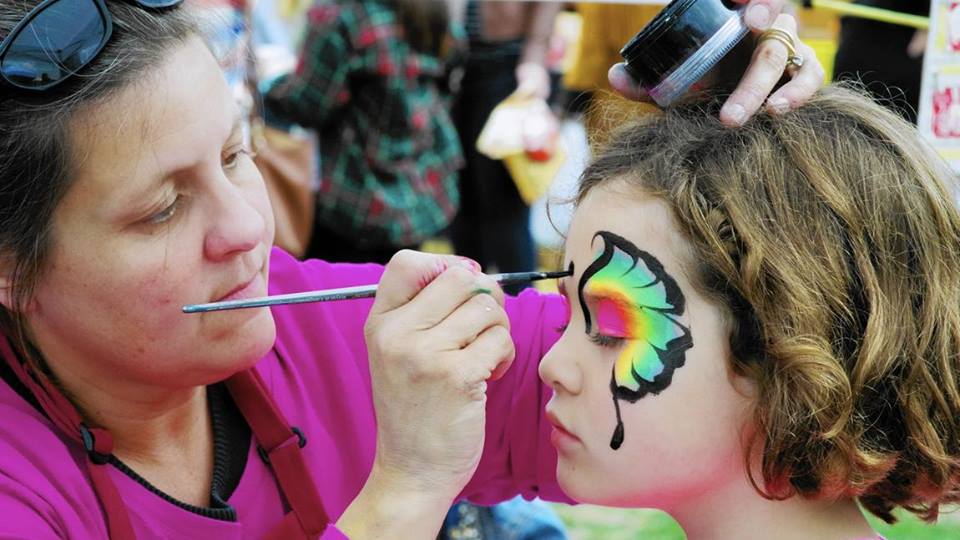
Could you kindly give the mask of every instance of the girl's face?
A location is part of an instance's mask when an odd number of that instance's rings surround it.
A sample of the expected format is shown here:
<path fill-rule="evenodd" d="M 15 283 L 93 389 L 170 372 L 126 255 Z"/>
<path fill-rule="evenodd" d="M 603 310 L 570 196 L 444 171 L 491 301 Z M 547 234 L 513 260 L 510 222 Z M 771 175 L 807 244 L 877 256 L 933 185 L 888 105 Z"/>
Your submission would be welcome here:
<path fill-rule="evenodd" d="M 82 112 L 71 125 L 73 183 L 53 216 L 53 255 L 28 309 L 27 318 L 31 334 L 57 374 L 151 387 L 188 387 L 215 381 L 252 364 L 272 346 L 275 330 L 270 312 L 263 308 L 200 315 L 180 313 L 184 304 L 263 295 L 267 292 L 268 258 L 273 236 L 273 217 L 262 180 L 245 147 L 239 110 L 214 58 L 197 38 L 168 54 L 166 62 L 119 94 Z"/>
<path fill-rule="evenodd" d="M 729 485 L 746 482 L 743 452 L 751 404 L 749 383 L 732 376 L 727 369 L 730 352 L 722 312 L 693 289 L 684 271 L 691 247 L 676 228 L 668 206 L 661 200 L 639 194 L 620 181 L 594 188 L 576 210 L 566 242 L 565 265 L 573 267 L 574 275 L 562 281 L 561 291 L 570 303 L 569 325 L 540 365 L 540 377 L 555 391 L 546 412 L 555 429 L 551 438 L 559 453 L 558 476 L 563 489 L 577 501 L 613 506 L 655 507 L 673 512 Z"/>

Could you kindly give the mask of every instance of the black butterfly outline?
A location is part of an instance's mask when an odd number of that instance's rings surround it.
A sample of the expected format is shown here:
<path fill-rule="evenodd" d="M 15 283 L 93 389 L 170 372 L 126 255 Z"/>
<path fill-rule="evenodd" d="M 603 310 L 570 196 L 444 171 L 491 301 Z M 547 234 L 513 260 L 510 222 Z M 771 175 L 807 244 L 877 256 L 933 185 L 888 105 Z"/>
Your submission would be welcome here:
<path fill-rule="evenodd" d="M 667 300 L 673 309 L 644 307 L 653 311 L 657 311 L 668 318 L 682 330 L 683 334 L 669 341 L 665 350 L 651 345 L 657 352 L 658 358 L 663 365 L 663 371 L 655 377 L 651 383 L 637 374 L 631 361 L 631 374 L 640 387 L 635 391 L 617 384 L 614 365 L 611 375 L 610 386 L 617 412 L 617 427 L 610 446 L 616 450 L 623 442 L 623 426 L 620 413 L 618 399 L 623 399 L 633 403 L 649 394 L 659 394 L 671 384 L 674 371 L 685 364 L 685 352 L 693 346 L 692 338 L 689 328 L 679 323 L 675 317 L 683 315 L 685 308 L 685 299 L 680 288 L 672 277 L 667 273 L 662 264 L 655 256 L 638 248 L 628 240 L 608 231 L 598 231 L 591 241 L 601 238 L 604 243 L 604 250 L 585 270 L 578 283 L 578 294 L 585 321 L 585 328 L 588 335 L 592 332 L 592 319 L 586 304 L 583 292 L 589 280 L 612 261 L 616 249 L 619 249 L 632 258 L 634 264 L 623 274 L 630 273 L 641 259 L 654 276 L 655 280 L 642 286 L 646 288 L 659 283 L 663 284 Z"/>

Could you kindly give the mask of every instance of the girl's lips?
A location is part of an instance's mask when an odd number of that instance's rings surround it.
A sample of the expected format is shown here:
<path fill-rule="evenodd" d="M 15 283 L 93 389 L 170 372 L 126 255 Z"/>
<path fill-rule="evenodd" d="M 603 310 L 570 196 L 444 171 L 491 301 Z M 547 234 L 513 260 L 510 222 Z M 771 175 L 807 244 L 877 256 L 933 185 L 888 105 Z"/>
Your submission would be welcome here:
<path fill-rule="evenodd" d="M 546 418 L 553 427 L 550 436 L 551 443 L 559 450 L 568 449 L 575 445 L 581 444 L 580 439 L 567 430 L 557 416 L 551 411 L 546 411 Z"/>
<path fill-rule="evenodd" d="M 580 445 L 580 440 L 565 430 L 554 426 L 551 432 L 550 437 L 551 444 L 559 451 L 569 450 L 576 445 Z"/>

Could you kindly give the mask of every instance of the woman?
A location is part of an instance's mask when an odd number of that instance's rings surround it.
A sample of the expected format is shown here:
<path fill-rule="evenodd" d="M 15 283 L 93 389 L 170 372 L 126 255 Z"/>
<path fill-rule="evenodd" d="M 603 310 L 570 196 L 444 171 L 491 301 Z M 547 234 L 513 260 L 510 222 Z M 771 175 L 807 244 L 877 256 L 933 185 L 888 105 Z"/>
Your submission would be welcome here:
<path fill-rule="evenodd" d="M 271 246 L 273 224 L 264 187 L 244 145 L 239 110 L 188 12 L 175 1 L 96 2 L 62 0 L 36 5 L 0 3 L 0 100 L 0 300 L 2 316 L 0 410 L 0 536 L 18 538 L 324 537 L 329 538 L 433 538 L 451 501 L 461 494 L 484 503 L 521 493 L 562 500 L 554 478 L 555 453 L 549 447 L 541 410 L 548 394 L 535 375 L 537 362 L 553 341 L 563 312 L 558 298 L 531 293 L 505 302 L 495 284 L 468 260 L 403 252 L 387 267 L 299 263 Z M 381 280 L 375 303 L 359 301 L 198 315 L 181 314 L 182 304 L 375 282 Z M 759 63 L 744 81 L 770 76 Z M 783 88 L 803 92 L 803 76 Z M 778 44 L 766 41 L 758 50 L 776 51 Z"/>
<path fill-rule="evenodd" d="M 555 391 L 547 410 L 559 454 L 558 479 L 565 493 L 578 501 L 614 506 L 660 508 L 675 516 L 690 538 L 850 540 L 876 538 L 857 505 L 890 523 L 898 506 L 933 520 L 940 505 L 960 501 L 960 214 L 955 206 L 953 176 L 905 121 L 859 94 L 831 87 L 794 112 L 779 117 L 761 114 L 737 130 L 726 129 L 713 115 L 716 103 L 691 103 L 617 131 L 584 174 L 566 244 L 566 263 L 575 272 L 561 287 L 572 308 L 565 332 L 540 365 L 541 376 Z"/>

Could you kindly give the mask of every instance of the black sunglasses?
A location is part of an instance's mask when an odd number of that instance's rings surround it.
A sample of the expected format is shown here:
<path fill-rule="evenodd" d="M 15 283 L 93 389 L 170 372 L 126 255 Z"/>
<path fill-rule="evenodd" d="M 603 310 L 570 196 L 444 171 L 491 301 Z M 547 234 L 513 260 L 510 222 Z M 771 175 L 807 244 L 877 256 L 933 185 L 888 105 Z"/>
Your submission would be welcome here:
<path fill-rule="evenodd" d="M 75 74 L 95 59 L 111 37 L 113 28 L 111 16 L 103 0 L 44 0 L 29 12 L 0 43 L 0 78 L 8 84 L 21 89 L 39 91 L 50 89 Z M 146 9 L 160 9 L 178 5 L 183 0 L 127 0 Z"/>

